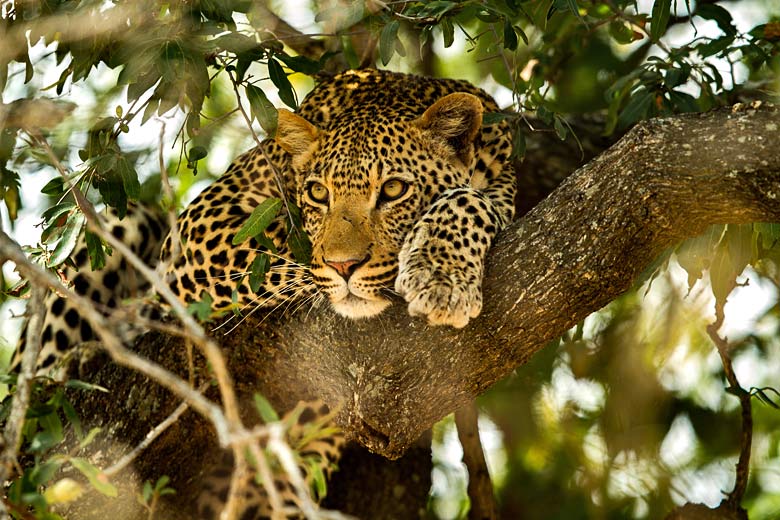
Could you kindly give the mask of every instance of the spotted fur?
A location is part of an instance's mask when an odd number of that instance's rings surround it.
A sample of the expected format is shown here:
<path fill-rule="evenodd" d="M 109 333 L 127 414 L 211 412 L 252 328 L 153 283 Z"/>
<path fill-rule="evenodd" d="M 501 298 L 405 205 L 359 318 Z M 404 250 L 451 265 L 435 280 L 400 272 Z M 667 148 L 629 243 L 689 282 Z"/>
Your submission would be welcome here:
<path fill-rule="evenodd" d="M 296 114 L 280 109 L 276 136 L 237 158 L 225 174 L 200 194 L 178 218 L 177 229 L 163 240 L 161 256 L 164 275 L 174 293 L 186 304 L 210 296 L 214 310 L 238 309 L 248 312 L 312 298 L 327 301 L 337 313 L 355 319 L 374 317 L 389 306 L 394 292 L 406 300 L 410 314 L 424 316 L 432 324 L 462 327 L 481 312 L 481 288 L 485 256 L 496 234 L 513 217 L 514 173 L 509 160 L 511 143 L 505 123 L 483 125 L 483 113 L 499 110 L 488 94 L 464 81 L 436 79 L 366 69 L 327 77 L 305 98 Z M 252 238 L 236 246 L 232 240 L 254 209 L 270 197 L 278 197 L 300 208 L 304 228 L 312 242 L 311 265 L 298 263 L 287 244 L 289 214 L 284 210 L 264 232 L 273 245 Z M 68 272 L 76 291 L 109 308 L 128 295 L 128 288 L 140 289 L 123 260 L 114 255 L 108 269 L 95 274 L 85 269 L 86 257 L 83 247 L 76 255 L 79 272 Z M 50 366 L 62 350 L 92 338 L 91 329 L 73 314 L 61 297 L 51 296 L 44 331 L 44 365 Z M 157 224 L 127 221 L 114 226 L 114 235 L 141 242 L 135 247 L 148 258 L 161 231 Z M 206 480 L 199 508 L 204 519 L 216 512 L 226 496 L 230 470 L 218 470 Z M 270 518 L 272 511 L 261 488 L 248 489 L 243 518 Z M 248 277 L 254 259 L 263 252 L 272 256 L 271 268 L 258 291 L 252 291 Z M 338 437 L 307 448 L 320 454 L 326 469 L 338 458 L 342 439 Z M 293 507 L 298 502 L 285 480 L 276 484 Z"/>
<path fill-rule="evenodd" d="M 303 102 L 297 115 L 280 109 L 277 136 L 238 158 L 226 174 L 204 191 L 179 218 L 183 254 L 173 259 L 171 237 L 163 245 L 163 258 L 169 258 L 168 278 L 174 292 L 185 301 L 199 301 L 205 290 L 213 299 L 215 309 L 271 307 L 292 299 L 317 294 L 326 296 L 335 311 L 350 318 L 374 317 L 390 304 L 389 294 L 394 291 L 406 298 L 411 314 L 426 316 L 431 323 L 462 327 L 481 310 L 481 285 L 485 255 L 496 233 L 513 216 L 514 174 L 509 159 L 511 145 L 505 125 L 482 126 L 482 112 L 499 110 L 492 99 L 482 91 L 463 81 L 432 79 L 380 71 L 352 71 L 323 81 Z M 313 245 L 311 268 L 299 268 L 285 243 L 287 230 L 284 213 L 265 231 L 277 249 L 270 272 L 258 293 L 252 292 L 246 275 L 257 253 L 269 250 L 253 239 L 239 246 L 232 245 L 234 235 L 255 207 L 268 197 L 283 197 L 301 207 L 304 225 Z M 389 198 L 384 191 L 390 181 L 402 183 L 400 196 Z"/>

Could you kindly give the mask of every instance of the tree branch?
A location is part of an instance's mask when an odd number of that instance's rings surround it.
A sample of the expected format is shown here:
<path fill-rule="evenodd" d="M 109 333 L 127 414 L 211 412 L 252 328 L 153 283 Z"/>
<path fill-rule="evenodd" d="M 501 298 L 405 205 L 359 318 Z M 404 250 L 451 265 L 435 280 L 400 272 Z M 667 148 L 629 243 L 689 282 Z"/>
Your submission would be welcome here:
<path fill-rule="evenodd" d="M 617 144 L 569 177 L 557 190 L 499 235 L 490 256 L 484 287 L 484 313 L 463 330 L 429 327 L 419 318 L 410 318 L 400 300 L 376 320 L 348 321 L 322 306 L 290 315 L 248 319 L 232 333 L 218 337 L 248 423 L 253 392 L 261 392 L 280 409 L 292 408 L 299 399 L 320 397 L 332 408 L 342 409 L 339 419 L 348 434 L 373 451 L 393 459 L 401 455 L 437 420 L 468 403 L 574 325 L 630 288 L 645 268 L 665 249 L 713 224 L 780 220 L 780 113 L 773 107 L 725 110 L 655 120 L 639 124 Z M 102 423 L 117 423 L 112 434 L 130 445 L 180 404 L 176 398 L 120 368 L 108 365 L 89 378 L 112 389 L 112 395 L 132 395 L 132 399 L 118 406 L 106 395 L 95 393 L 80 397 L 81 415 Z M 137 461 L 136 470 L 147 477 L 168 474 L 179 486 L 174 501 L 195 491 L 192 475 L 213 459 L 205 455 L 214 438 L 197 414 L 188 413 Z M 153 334 L 143 337 L 136 350 L 177 373 L 188 374 L 182 339 Z M 149 410 L 143 403 L 154 403 L 154 413 L 132 414 L 133 409 Z M 196 356 L 196 370 L 207 370 L 201 356 Z M 159 461 L 174 461 L 182 475 Z"/>
<path fill-rule="evenodd" d="M 233 348 L 263 349 L 273 360 L 260 369 L 265 379 L 276 381 L 265 391 L 282 399 L 293 389 L 319 394 L 332 405 L 343 404 L 343 424 L 365 447 L 389 457 L 399 456 L 426 428 L 451 411 L 460 408 L 527 360 L 551 340 L 631 287 L 643 269 L 668 247 L 714 223 L 780 220 L 780 150 L 777 146 L 780 118 L 775 108 L 757 110 L 723 111 L 651 121 L 638 126 L 615 146 L 570 177 L 553 194 L 500 235 L 492 251 L 484 289 L 483 315 L 463 331 L 428 327 L 422 320 L 409 318 L 400 302 L 379 319 L 356 322 L 345 321 L 324 308 L 272 322 L 253 323 L 219 341 Z"/>
<path fill-rule="evenodd" d="M 497 518 L 496 504 L 492 484 L 480 439 L 478 424 L 478 410 L 476 402 L 472 402 L 455 412 L 455 419 L 458 435 L 463 451 L 463 462 L 467 469 L 468 475 L 467 493 L 470 501 L 469 520 L 493 520 Z"/>

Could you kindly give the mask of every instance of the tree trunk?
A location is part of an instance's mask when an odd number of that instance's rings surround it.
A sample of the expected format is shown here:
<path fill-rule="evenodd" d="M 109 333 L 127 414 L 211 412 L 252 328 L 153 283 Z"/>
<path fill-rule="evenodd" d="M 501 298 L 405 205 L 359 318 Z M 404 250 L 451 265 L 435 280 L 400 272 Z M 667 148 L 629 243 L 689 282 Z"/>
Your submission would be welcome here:
<path fill-rule="evenodd" d="M 559 188 L 498 236 L 489 258 L 482 315 L 462 330 L 429 327 L 422 319 L 409 317 L 401 300 L 377 319 L 350 321 L 335 315 L 325 306 L 268 318 L 251 316 L 229 335 L 220 336 L 240 396 L 250 403 L 253 392 L 260 392 L 282 409 L 301 399 L 319 397 L 340 410 L 339 421 L 349 436 L 373 452 L 392 459 L 402 456 L 439 419 L 470 402 L 575 324 L 633 286 L 639 274 L 665 249 L 713 224 L 780 220 L 780 113 L 771 105 L 657 119 L 638 125 L 619 142 L 565 180 Z M 108 365 L 98 370 L 93 378 L 111 392 L 80 394 L 80 414 L 98 424 L 108 425 L 113 438 L 132 446 L 180 403 L 167 392 L 122 369 Z M 169 474 L 179 492 L 173 499 L 174 510 L 181 511 L 196 486 L 197 474 L 210 464 L 213 438 L 206 421 L 189 412 L 139 458 L 135 467 L 142 481 Z M 188 370 L 181 340 L 150 333 L 137 344 L 137 350 L 186 377 Z M 97 444 L 87 449 L 107 458 L 126 449 Z M 203 374 L 203 363 L 196 359 L 196 368 Z M 253 414 L 248 403 L 245 415 Z"/>

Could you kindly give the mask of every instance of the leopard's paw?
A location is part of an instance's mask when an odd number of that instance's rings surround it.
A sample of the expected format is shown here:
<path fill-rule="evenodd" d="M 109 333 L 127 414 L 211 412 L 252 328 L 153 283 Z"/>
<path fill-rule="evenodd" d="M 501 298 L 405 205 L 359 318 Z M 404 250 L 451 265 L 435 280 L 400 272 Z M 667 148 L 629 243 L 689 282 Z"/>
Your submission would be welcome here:
<path fill-rule="evenodd" d="M 466 326 L 469 320 L 478 316 L 482 307 L 481 281 L 482 275 L 482 263 L 480 258 L 465 259 L 446 242 L 430 237 L 421 237 L 417 235 L 424 240 L 414 240 L 406 244 L 399 255 L 399 274 L 396 280 L 395 289 L 408 303 L 409 313 L 414 316 L 426 316 L 431 325 L 448 325 L 458 328 Z"/>

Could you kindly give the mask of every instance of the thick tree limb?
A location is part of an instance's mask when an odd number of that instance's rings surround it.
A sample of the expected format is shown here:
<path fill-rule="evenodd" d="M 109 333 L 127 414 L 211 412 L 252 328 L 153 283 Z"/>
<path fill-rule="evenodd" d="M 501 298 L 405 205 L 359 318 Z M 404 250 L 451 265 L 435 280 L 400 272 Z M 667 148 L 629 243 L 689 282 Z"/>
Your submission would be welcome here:
<path fill-rule="evenodd" d="M 220 338 L 239 396 L 251 403 L 251 393 L 260 391 L 283 409 L 300 399 L 318 396 L 341 411 L 340 419 L 348 434 L 376 453 L 392 458 L 402 455 L 435 421 L 470 402 L 566 330 L 631 287 L 641 273 L 663 250 L 712 224 L 780 220 L 780 113 L 773 106 L 758 109 L 728 110 L 656 120 L 640 124 L 613 147 L 568 178 L 557 190 L 501 234 L 491 253 L 485 284 L 483 314 L 463 330 L 428 327 L 422 320 L 409 317 L 401 301 L 377 319 L 355 322 L 339 318 L 324 306 L 281 317 L 251 318 L 230 334 Z M 141 377 L 110 366 L 95 374 L 97 382 L 112 389 L 110 395 L 91 394 L 82 398 L 81 413 L 104 424 L 115 424 L 110 432 L 131 446 L 180 403 L 153 385 L 143 385 Z M 188 475 L 213 459 L 203 455 L 212 434 L 194 414 L 186 414 L 183 421 L 164 435 L 137 464 L 143 478 L 168 474 L 177 480 L 171 465 L 181 468 L 179 496 L 187 496 Z M 180 341 L 150 334 L 137 345 L 139 353 L 152 357 L 174 371 L 188 372 Z M 114 402 L 117 395 L 128 395 L 127 403 Z"/>
<path fill-rule="evenodd" d="M 261 368 L 266 377 L 277 376 L 273 393 L 283 394 L 299 388 L 318 393 L 333 404 L 342 403 L 345 426 L 365 447 L 389 457 L 396 457 L 438 419 L 461 406 L 515 369 L 543 346 L 588 315 L 624 292 L 664 249 L 714 223 L 780 220 L 780 118 L 775 108 L 732 112 L 726 111 L 657 120 L 640 125 L 607 152 L 570 177 L 555 192 L 501 235 L 492 253 L 484 289 L 485 305 L 482 316 L 462 331 L 429 327 L 420 320 L 408 317 L 401 303 L 378 319 L 353 323 L 334 316 L 326 309 L 317 309 L 277 322 L 246 327 L 223 340 L 234 348 L 268 349 L 273 361 Z"/>

